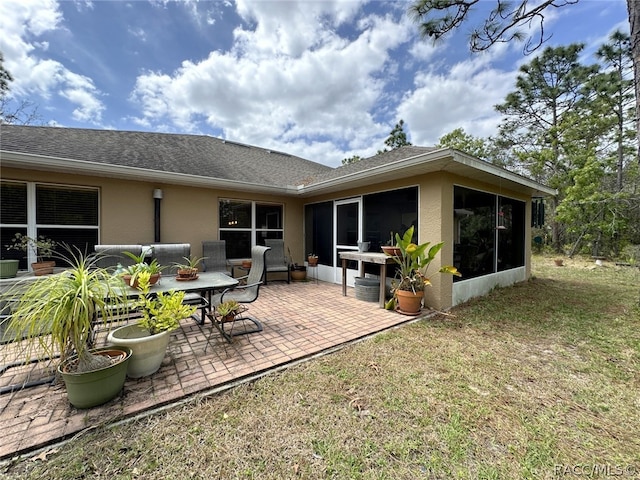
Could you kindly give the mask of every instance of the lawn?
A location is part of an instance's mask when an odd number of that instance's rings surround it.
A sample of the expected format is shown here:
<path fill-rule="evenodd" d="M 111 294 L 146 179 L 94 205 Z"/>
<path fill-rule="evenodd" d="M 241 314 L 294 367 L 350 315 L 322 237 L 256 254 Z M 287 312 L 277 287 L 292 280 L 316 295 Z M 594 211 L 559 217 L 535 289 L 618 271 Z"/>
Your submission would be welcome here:
<path fill-rule="evenodd" d="M 84 434 L 52 452 L 0 467 L 6 478 L 110 478 L 180 479 L 184 478 L 335 479 L 487 479 L 616 477 L 640 479 L 640 269 L 606 263 L 600 268 L 591 261 L 568 260 L 565 267 L 555 267 L 551 258 L 536 257 L 533 280 L 497 291 L 437 316 L 394 330 L 215 396 L 157 415 Z"/>

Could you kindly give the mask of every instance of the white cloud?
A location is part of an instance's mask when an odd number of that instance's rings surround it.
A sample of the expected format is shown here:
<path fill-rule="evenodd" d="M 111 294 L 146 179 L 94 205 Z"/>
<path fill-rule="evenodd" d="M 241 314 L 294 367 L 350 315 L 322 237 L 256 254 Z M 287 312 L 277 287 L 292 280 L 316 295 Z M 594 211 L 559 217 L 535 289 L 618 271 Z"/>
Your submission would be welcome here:
<path fill-rule="evenodd" d="M 415 89 L 407 94 L 398 107 L 399 118 L 403 118 L 410 129 L 412 143 L 419 145 L 435 145 L 441 136 L 457 128 L 463 128 L 466 132 L 475 136 L 487 137 L 494 134 L 501 117 L 494 109 L 494 105 L 503 102 L 507 93 L 512 90 L 517 72 L 497 70 L 486 65 L 487 59 L 476 55 L 470 60 L 455 64 L 447 72 L 440 74 L 427 70 L 417 74 L 415 78 Z"/>
<path fill-rule="evenodd" d="M 521 56 L 522 44 L 497 44 L 484 54 L 470 54 L 465 30 L 456 32 L 435 46 L 427 39 L 418 38 L 417 25 L 405 14 L 408 3 L 359 0 L 244 0 L 217 2 L 190 0 L 152 0 L 157 22 L 136 21 L 141 10 L 148 12 L 149 5 L 141 2 L 104 3 L 76 0 L 77 17 L 62 18 L 69 6 L 49 0 L 0 0 L 0 48 L 5 58 L 4 66 L 16 79 L 11 85 L 11 94 L 46 103 L 43 108 L 55 115 L 49 122 L 61 124 L 76 122 L 112 128 L 128 129 L 133 124 L 147 130 L 172 132 L 213 133 L 230 139 L 290 153 L 335 166 L 351 155 L 369 156 L 378 151 L 396 122 L 403 118 L 412 144 L 433 145 L 440 136 L 460 126 L 475 136 L 493 136 L 499 117 L 493 108 L 513 89 L 518 66 L 534 58 Z M 548 11 L 544 25 L 556 43 L 570 37 L 586 40 L 590 53 L 604 39 L 602 29 L 584 27 L 590 35 L 577 35 L 573 29 L 583 25 L 573 17 L 576 8 L 590 11 L 620 10 L 624 0 L 617 0 L 600 9 L 595 1 Z M 98 10 L 106 22 L 129 27 L 126 43 L 102 38 L 100 28 L 83 42 L 72 21 L 94 21 Z M 183 8 L 179 21 L 164 21 L 177 8 Z M 184 24 L 185 17 L 196 35 L 173 28 Z M 122 97 L 132 100 L 123 108 Z M 122 25 L 122 17 L 132 20 Z"/>
<path fill-rule="evenodd" d="M 42 58 L 49 47 L 49 42 L 38 42 L 37 38 L 45 33 L 64 28 L 63 24 L 64 20 L 56 2 L 52 0 L 1 0 L 0 5 L 0 50 L 4 55 L 4 68 L 11 73 L 14 80 L 10 85 L 10 93 L 15 96 L 24 96 L 33 98 L 36 94 L 46 101 L 57 94 L 70 101 L 74 106 L 73 116 L 85 121 L 100 122 L 100 113 L 104 107 L 98 99 L 98 92 L 95 88 L 91 79 L 75 74 L 58 61 Z"/>
<path fill-rule="evenodd" d="M 383 91 L 385 80 L 380 77 L 390 67 L 390 52 L 408 39 L 407 27 L 388 17 L 369 17 L 361 21 L 359 36 L 351 41 L 337 35 L 335 30 L 341 22 L 351 18 L 356 10 L 352 2 L 342 3 L 315 2 L 311 3 L 278 2 L 269 3 L 270 11 L 263 2 L 249 5 L 240 1 L 240 14 L 257 22 L 255 30 L 237 29 L 235 46 L 229 52 L 212 52 L 207 59 L 197 63 L 186 62 L 173 74 L 148 72 L 138 77 L 131 98 L 141 106 L 144 115 L 137 122 L 147 125 L 168 120 L 182 131 L 194 131 L 194 118 L 204 118 L 211 127 L 222 129 L 227 138 L 281 150 L 308 157 L 312 151 L 330 148 L 338 163 L 343 157 L 335 149 L 335 144 L 350 143 L 353 148 L 371 149 L 371 138 L 388 134 L 388 127 L 377 125 L 371 114 Z M 270 9 L 286 8 L 290 15 L 278 15 Z M 327 141 L 313 141 L 308 138 L 323 138 Z"/>

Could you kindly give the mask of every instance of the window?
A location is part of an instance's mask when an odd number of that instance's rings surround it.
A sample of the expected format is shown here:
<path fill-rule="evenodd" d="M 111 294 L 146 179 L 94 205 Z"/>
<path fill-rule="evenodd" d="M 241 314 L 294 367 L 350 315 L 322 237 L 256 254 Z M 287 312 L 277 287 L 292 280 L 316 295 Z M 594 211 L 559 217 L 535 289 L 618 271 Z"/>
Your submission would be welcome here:
<path fill-rule="evenodd" d="M 99 225 L 99 189 L 24 182 L 2 181 L 0 185 L 0 240 L 3 251 L 3 258 L 12 258 L 20 260 L 20 268 L 25 269 L 29 263 L 36 260 L 32 258 L 24 258 L 24 252 L 6 249 L 5 245 L 9 244 L 17 231 L 33 238 L 42 235 L 52 239 L 59 244 L 64 243 L 77 247 L 83 251 L 93 251 L 94 244 L 98 243 Z M 61 247 L 57 246 L 56 250 L 61 253 Z"/>
<path fill-rule="evenodd" d="M 322 203 L 305 205 L 305 247 L 306 253 L 315 253 L 319 259 L 319 263 L 326 265 L 333 265 L 333 202 L 326 202 Z"/>
<path fill-rule="evenodd" d="M 418 223 L 418 187 L 410 187 L 402 189 L 367 195 L 363 196 L 364 228 L 364 241 L 370 241 L 370 250 L 379 252 L 382 245 L 386 245 L 391 239 L 391 232 L 402 235 L 411 225 L 415 226 L 414 240 L 417 241 Z"/>
<path fill-rule="evenodd" d="M 454 265 L 462 273 L 463 277 L 454 277 L 454 282 L 519 267 L 524 265 L 525 202 L 462 187 L 455 187 L 454 212 Z"/>
<path fill-rule="evenodd" d="M 219 238 L 226 241 L 226 255 L 230 259 L 251 257 L 251 246 L 256 245 L 264 245 L 264 239 L 284 239 L 283 220 L 283 205 L 270 204 L 247 201 L 225 199 L 219 202 L 219 223 L 220 227 Z"/>

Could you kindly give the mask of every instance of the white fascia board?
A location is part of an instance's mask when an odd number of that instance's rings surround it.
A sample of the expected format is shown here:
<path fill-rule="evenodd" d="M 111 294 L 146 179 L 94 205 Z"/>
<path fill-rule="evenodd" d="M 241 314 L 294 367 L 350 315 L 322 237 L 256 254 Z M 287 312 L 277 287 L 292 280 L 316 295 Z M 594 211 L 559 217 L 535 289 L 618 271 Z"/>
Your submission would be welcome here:
<path fill-rule="evenodd" d="M 455 149 L 451 149 L 454 161 L 473 168 L 522 185 L 548 195 L 557 195 L 557 190 L 544 185 L 520 175 L 509 171 Z"/>
<path fill-rule="evenodd" d="M 79 174 L 142 181 L 209 188 L 229 189 L 283 195 L 294 195 L 298 192 L 295 187 L 281 187 L 208 177 L 196 175 L 161 171 L 117 165 L 38 155 L 28 155 L 20 153 L 4 151 L 0 150 L 0 161 L 3 167 L 7 167 L 44 170 L 64 173 Z"/>
<path fill-rule="evenodd" d="M 313 193 L 317 191 L 321 191 L 327 188 L 342 185 L 348 186 L 352 182 L 378 176 L 383 174 L 396 172 L 400 170 L 441 159 L 446 158 L 451 156 L 451 151 L 447 148 L 429 152 L 406 158 L 361 171 L 320 182 L 298 186 L 298 193 Z"/>
<path fill-rule="evenodd" d="M 557 191 L 520 175 L 511 172 L 454 149 L 446 147 L 403 159 L 351 174 L 308 185 L 299 185 L 298 190 L 299 194 L 320 193 L 326 189 L 342 186 L 347 187 L 353 182 L 403 170 L 417 166 L 424 165 L 445 159 L 513 182 L 531 189 L 542 194 L 551 195 L 556 195 Z"/>

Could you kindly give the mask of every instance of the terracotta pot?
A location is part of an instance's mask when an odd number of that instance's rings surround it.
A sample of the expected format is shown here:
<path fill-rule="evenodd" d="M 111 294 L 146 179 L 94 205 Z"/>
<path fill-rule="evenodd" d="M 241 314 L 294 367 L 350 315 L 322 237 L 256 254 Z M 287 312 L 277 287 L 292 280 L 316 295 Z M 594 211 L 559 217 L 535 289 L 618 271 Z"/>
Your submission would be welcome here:
<path fill-rule="evenodd" d="M 39 276 L 45 275 L 53 273 L 55 265 L 55 261 L 45 261 L 41 262 L 31 263 L 34 275 Z"/>
<path fill-rule="evenodd" d="M 252 261 L 250 260 L 244 260 L 246 261 L 242 261 L 242 267 L 246 269 L 250 269 L 252 265 Z"/>
<path fill-rule="evenodd" d="M 420 313 L 422 300 L 425 292 L 421 291 L 414 293 L 412 291 L 396 290 L 395 293 L 397 301 L 397 306 L 400 313 L 408 314 L 413 315 Z"/>
<path fill-rule="evenodd" d="M 400 256 L 401 254 L 401 250 L 399 247 L 387 246 L 383 246 L 381 247 L 384 253 L 391 256 Z"/>
<path fill-rule="evenodd" d="M 198 276 L 198 269 L 196 268 L 191 268 L 187 269 L 180 269 L 177 271 L 177 275 L 178 279 L 183 280 L 195 280 Z"/>
<path fill-rule="evenodd" d="M 122 275 L 122 277 L 125 283 L 133 288 L 137 288 L 138 286 L 138 280 L 136 277 L 136 280 L 132 286 L 130 282 L 132 276 L 127 274 L 124 275 Z M 158 282 L 158 281 L 160 277 L 160 273 L 155 273 L 157 274 L 152 274 L 149 281 L 150 285 L 153 285 Z"/>
<path fill-rule="evenodd" d="M 291 280 L 296 281 L 302 281 L 306 279 L 306 267 L 302 266 L 298 266 L 296 267 L 292 267 L 291 270 Z"/>
<path fill-rule="evenodd" d="M 554 262 L 556 266 L 563 266 L 563 259 L 555 259 Z"/>
<path fill-rule="evenodd" d="M 316 266 L 318 263 L 318 257 L 310 256 L 308 258 L 308 265 L 311 266 Z"/>

